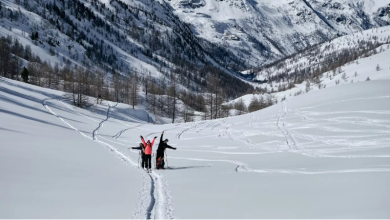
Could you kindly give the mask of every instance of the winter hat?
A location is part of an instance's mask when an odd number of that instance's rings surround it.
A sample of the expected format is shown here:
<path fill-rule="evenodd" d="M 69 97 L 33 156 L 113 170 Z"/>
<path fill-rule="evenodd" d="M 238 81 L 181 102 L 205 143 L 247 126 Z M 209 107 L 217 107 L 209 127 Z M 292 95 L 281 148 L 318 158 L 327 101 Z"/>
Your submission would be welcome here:
<path fill-rule="evenodd" d="M 166 142 L 168 142 L 168 139 L 163 140 Z"/>
<path fill-rule="evenodd" d="M 150 140 L 148 140 L 147 143 L 150 144 Z"/>

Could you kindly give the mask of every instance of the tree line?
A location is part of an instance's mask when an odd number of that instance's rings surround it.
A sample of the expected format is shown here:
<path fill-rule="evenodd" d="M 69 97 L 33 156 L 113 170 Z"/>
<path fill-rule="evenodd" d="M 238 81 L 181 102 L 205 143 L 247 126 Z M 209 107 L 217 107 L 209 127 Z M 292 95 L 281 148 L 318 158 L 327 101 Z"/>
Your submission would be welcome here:
<path fill-rule="evenodd" d="M 222 71 L 214 67 L 206 66 L 199 71 L 204 79 L 198 92 L 192 92 L 183 85 L 181 68 L 168 74 L 169 77 L 154 78 L 149 71 L 130 70 L 124 74 L 108 68 L 103 70 L 69 63 L 62 65 L 57 63 L 52 64 L 42 60 L 32 52 L 30 45 L 24 46 L 16 39 L 9 36 L 0 38 L 0 75 L 9 78 L 42 87 L 64 91 L 66 94 L 65 98 L 69 99 L 75 106 L 84 107 L 92 105 L 90 97 L 94 97 L 96 104 L 101 104 L 104 99 L 128 104 L 134 108 L 140 103 L 145 104 L 154 115 L 164 117 L 171 118 L 173 123 L 179 118 L 186 122 L 193 121 L 196 111 L 202 114 L 202 119 L 214 119 L 229 116 L 229 111 L 236 106 L 223 104 L 227 101 L 227 94 L 232 93 L 234 89 L 239 90 L 243 88 L 247 91 L 253 91 L 251 87 L 245 87 L 245 83 L 239 84 L 231 84 L 230 78 Z M 229 91 L 225 90 L 223 84 L 228 85 Z"/>

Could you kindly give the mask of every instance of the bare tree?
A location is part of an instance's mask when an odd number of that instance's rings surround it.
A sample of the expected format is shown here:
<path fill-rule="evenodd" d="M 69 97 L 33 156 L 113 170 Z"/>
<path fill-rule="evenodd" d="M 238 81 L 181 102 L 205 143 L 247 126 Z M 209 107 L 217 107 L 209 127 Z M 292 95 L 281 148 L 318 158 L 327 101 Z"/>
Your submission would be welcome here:
<path fill-rule="evenodd" d="M 248 107 L 248 111 L 251 112 L 257 111 L 261 109 L 261 105 L 258 99 L 254 94 L 253 96 L 250 103 Z"/>
<path fill-rule="evenodd" d="M 237 111 L 238 109 L 238 115 L 240 115 L 247 112 L 247 108 L 242 98 L 241 98 L 234 103 L 234 107 Z"/>
<path fill-rule="evenodd" d="M 177 83 L 177 75 L 174 75 L 172 78 L 171 86 L 169 87 L 168 92 L 168 96 L 170 97 L 170 101 L 167 102 L 169 106 L 168 105 L 169 112 L 171 112 L 172 123 L 174 123 L 176 117 L 178 92 Z"/>
<path fill-rule="evenodd" d="M 150 110 L 152 110 L 153 114 L 156 115 L 157 103 L 157 96 L 159 93 L 159 89 L 155 83 L 153 82 L 151 82 L 149 88 L 148 99 L 147 99 L 150 106 Z"/>
<path fill-rule="evenodd" d="M 102 102 L 103 91 L 104 83 L 104 74 L 99 69 L 96 73 L 95 83 L 94 83 L 96 87 L 95 95 L 96 99 L 96 104 L 97 104 L 101 104 Z M 99 103 L 99 99 L 100 99 L 100 103 Z"/>
<path fill-rule="evenodd" d="M 120 77 L 119 73 L 114 72 L 112 76 L 112 85 L 114 92 L 114 97 L 116 102 L 119 102 L 120 91 L 122 87 L 121 84 L 122 84 L 121 81 L 121 75 Z"/>
<path fill-rule="evenodd" d="M 130 80 L 129 84 L 130 82 L 129 100 L 129 104 L 132 105 L 133 110 L 138 103 L 139 99 L 138 95 L 139 89 L 139 79 L 137 75 L 138 74 L 131 74 L 129 80 Z"/>

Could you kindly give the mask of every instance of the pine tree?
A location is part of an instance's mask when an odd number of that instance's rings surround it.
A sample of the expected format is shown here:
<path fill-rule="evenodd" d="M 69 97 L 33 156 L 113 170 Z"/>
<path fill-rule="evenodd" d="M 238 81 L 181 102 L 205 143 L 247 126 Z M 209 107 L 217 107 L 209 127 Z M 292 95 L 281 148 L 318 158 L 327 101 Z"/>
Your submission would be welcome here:
<path fill-rule="evenodd" d="M 28 69 L 27 69 L 24 67 L 21 73 L 21 75 L 23 82 L 28 83 L 29 79 L 29 73 Z"/>

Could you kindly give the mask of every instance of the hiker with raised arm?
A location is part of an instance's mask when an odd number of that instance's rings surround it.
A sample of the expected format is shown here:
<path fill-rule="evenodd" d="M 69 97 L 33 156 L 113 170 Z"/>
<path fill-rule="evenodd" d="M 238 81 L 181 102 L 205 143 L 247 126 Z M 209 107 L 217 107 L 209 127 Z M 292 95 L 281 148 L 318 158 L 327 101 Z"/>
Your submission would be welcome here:
<path fill-rule="evenodd" d="M 145 146 L 142 142 L 141 144 L 140 142 L 139 147 L 132 147 L 127 149 L 140 150 L 141 158 L 141 162 L 143 170 L 145 167 Z"/>
<path fill-rule="evenodd" d="M 157 150 L 156 163 L 156 169 L 164 169 L 165 164 L 164 160 L 165 150 L 168 148 L 175 150 L 177 149 L 177 148 L 169 146 L 167 143 L 168 143 L 168 139 L 165 139 L 163 142 L 163 138 L 164 130 L 161 135 L 159 145 Z"/>
<path fill-rule="evenodd" d="M 155 136 L 151 143 L 149 139 L 146 143 L 142 136 L 140 136 L 143 143 L 145 147 L 145 166 L 147 170 L 147 172 L 151 172 L 151 162 L 152 152 L 152 148 L 154 144 L 155 140 L 157 137 L 158 136 Z"/>

